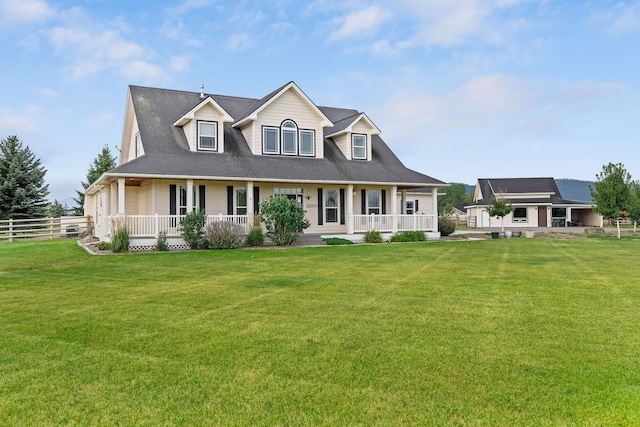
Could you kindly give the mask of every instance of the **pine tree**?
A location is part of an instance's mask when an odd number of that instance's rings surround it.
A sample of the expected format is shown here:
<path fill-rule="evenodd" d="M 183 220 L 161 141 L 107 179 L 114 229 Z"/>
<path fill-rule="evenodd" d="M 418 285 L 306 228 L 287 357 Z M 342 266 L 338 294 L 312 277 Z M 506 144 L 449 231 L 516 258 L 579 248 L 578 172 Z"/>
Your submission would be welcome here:
<path fill-rule="evenodd" d="M 0 140 L 0 219 L 23 219 L 41 217 L 45 216 L 45 209 L 47 205 L 48 186 L 44 180 L 46 170 L 28 146 L 23 147 L 22 141 L 15 135 Z"/>
<path fill-rule="evenodd" d="M 83 188 L 83 191 L 76 190 L 78 197 L 74 199 L 77 204 L 75 210 L 77 215 L 83 215 L 84 211 L 84 201 L 85 195 L 84 193 L 89 186 L 99 179 L 103 173 L 116 167 L 116 159 L 111 153 L 109 148 L 106 144 L 102 149 L 101 153 L 95 158 L 90 166 L 86 176 L 86 181 L 82 181 L 81 184 Z"/>

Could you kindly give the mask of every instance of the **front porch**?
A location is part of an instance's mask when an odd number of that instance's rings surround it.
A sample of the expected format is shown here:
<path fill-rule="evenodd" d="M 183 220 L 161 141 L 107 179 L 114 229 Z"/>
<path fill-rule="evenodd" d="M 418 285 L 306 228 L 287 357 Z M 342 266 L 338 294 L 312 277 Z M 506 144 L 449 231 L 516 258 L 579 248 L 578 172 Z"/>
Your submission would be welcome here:
<path fill-rule="evenodd" d="M 117 214 L 109 216 L 109 228 L 104 240 L 110 241 L 117 228 L 126 226 L 129 232 L 132 247 L 141 246 L 147 247 L 154 245 L 161 233 L 165 233 L 167 238 L 173 242 L 173 246 L 184 246 L 179 229 L 180 222 L 184 215 L 129 215 Z M 419 214 L 412 214 L 357 215 L 353 214 L 348 216 L 343 232 L 351 236 L 355 234 L 363 234 L 369 231 L 376 231 L 394 234 L 406 231 L 412 231 L 437 232 L 437 220 L 435 215 Z M 205 226 L 212 223 L 226 221 L 238 224 L 244 228 L 245 234 L 250 231 L 254 223 L 254 215 L 218 215 L 207 215 Z"/>

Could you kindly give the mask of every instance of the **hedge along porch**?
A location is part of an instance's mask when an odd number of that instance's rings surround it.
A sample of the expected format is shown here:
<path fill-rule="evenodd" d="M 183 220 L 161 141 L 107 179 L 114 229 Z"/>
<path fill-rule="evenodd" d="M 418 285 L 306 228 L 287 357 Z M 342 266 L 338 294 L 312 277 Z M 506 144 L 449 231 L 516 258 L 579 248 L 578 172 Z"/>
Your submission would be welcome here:
<path fill-rule="evenodd" d="M 209 221 L 233 221 L 251 228 L 260 200 L 278 195 L 295 199 L 302 205 L 312 226 L 305 232 L 329 234 L 359 233 L 374 230 L 389 232 L 409 230 L 437 231 L 437 188 L 447 184 L 405 167 L 380 137 L 381 132 L 365 113 L 350 109 L 316 106 L 294 82 L 289 82 L 261 99 L 240 98 L 194 92 L 188 92 L 131 86 L 128 91 L 120 161 L 117 167 L 105 173 L 86 190 L 85 212 L 95 218 L 97 237 L 110 239 L 113 225 L 127 224 L 134 239 L 134 247 L 140 239 L 146 246 L 163 230 L 177 238 L 177 225 L 181 216 L 195 209 L 204 209 Z M 431 190 L 432 197 L 420 202 L 420 210 L 408 206 L 406 190 L 424 188 Z"/>

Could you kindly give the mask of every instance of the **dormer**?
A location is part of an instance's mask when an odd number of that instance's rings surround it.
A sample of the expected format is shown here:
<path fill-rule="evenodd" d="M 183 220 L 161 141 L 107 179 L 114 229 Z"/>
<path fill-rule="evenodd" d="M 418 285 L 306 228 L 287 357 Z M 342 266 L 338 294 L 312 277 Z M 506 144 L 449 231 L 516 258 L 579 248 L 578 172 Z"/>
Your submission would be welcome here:
<path fill-rule="evenodd" d="M 258 155 L 274 155 L 324 158 L 324 129 L 332 127 L 333 123 L 326 116 L 307 96 L 294 82 L 290 82 L 256 102 L 249 110 L 232 125 L 242 132 L 253 154 Z"/>
<path fill-rule="evenodd" d="M 370 161 L 372 157 L 371 141 L 373 136 L 381 133 L 375 124 L 363 112 L 356 115 L 337 122 L 333 128 L 329 130 L 326 136 L 332 138 L 333 140 L 348 160 L 355 160 Z"/>
<path fill-rule="evenodd" d="M 233 123 L 234 119 L 211 97 L 207 97 L 195 107 L 177 120 L 173 125 L 183 129 L 191 151 L 212 152 L 224 153 L 224 127 L 226 124 Z"/>

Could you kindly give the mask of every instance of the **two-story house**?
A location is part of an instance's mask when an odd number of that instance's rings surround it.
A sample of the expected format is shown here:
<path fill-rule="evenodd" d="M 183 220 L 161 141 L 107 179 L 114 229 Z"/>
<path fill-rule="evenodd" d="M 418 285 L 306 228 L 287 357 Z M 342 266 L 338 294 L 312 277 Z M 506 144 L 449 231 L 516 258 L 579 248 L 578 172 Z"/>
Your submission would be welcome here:
<path fill-rule="evenodd" d="M 93 216 L 96 237 L 109 241 L 115 222 L 126 224 L 133 239 L 132 247 L 147 247 L 154 244 L 160 231 L 167 233 L 174 246 L 180 245 L 178 225 L 180 217 L 196 209 L 205 210 L 209 221 L 226 220 L 252 227 L 261 200 L 274 196 L 283 196 L 295 199 L 302 205 L 311 224 L 306 233 L 351 234 L 374 230 L 392 233 L 407 230 L 437 231 L 437 188 L 446 183 L 406 168 L 380 137 L 381 131 L 365 113 L 350 109 L 316 106 L 294 82 L 290 82 L 260 99 L 205 94 L 202 86 L 199 93 L 133 86 L 128 90 L 119 165 L 105 174 L 86 190 L 85 215 Z M 420 211 L 411 208 L 405 192 L 414 188 L 433 189 L 421 203 Z"/>

